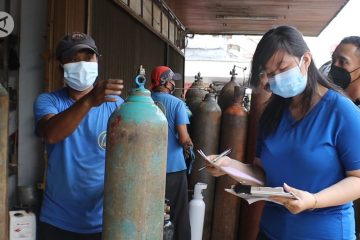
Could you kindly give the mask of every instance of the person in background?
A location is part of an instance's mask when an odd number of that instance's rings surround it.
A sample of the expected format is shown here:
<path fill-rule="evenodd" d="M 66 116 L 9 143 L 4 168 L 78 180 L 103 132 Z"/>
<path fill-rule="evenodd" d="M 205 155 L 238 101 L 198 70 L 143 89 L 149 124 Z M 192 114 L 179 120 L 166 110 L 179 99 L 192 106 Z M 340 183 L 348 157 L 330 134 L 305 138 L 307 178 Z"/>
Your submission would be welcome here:
<path fill-rule="evenodd" d="M 352 201 L 360 197 L 360 153 L 358 149 L 358 143 L 360 139 L 360 111 L 348 98 L 341 94 L 336 86 L 328 81 L 323 74 L 319 72 L 314 63 L 310 51 L 301 34 L 295 28 L 288 26 L 279 26 L 268 31 L 259 42 L 253 57 L 250 84 L 255 89 L 260 87 L 273 92 L 262 114 L 259 124 L 259 133 L 254 164 L 245 164 L 224 156 L 215 163 L 221 166 L 230 166 L 247 173 L 265 183 L 266 187 L 276 187 L 283 186 L 286 192 L 292 192 L 297 195 L 297 199 L 292 199 L 281 197 L 270 197 L 281 204 L 267 201 L 263 208 L 257 240 L 314 239 L 331 239 L 354 240 L 355 234 L 354 211 L 352 207 Z M 208 164 L 207 170 L 214 176 L 220 176 L 225 174 Z M 212 159 L 216 156 L 208 156 Z"/>
<path fill-rule="evenodd" d="M 103 199 L 106 143 L 98 140 L 106 138 L 107 123 L 111 114 L 124 101 L 120 96 L 123 87 L 121 79 L 112 79 L 100 81 L 97 85 L 93 86 L 98 74 L 98 51 L 94 41 L 90 36 L 79 32 L 74 32 L 63 37 L 57 46 L 56 53 L 57 64 L 65 79 L 66 85 L 63 89 L 54 92 L 41 94 L 34 103 L 35 130 L 36 136 L 41 137 L 46 141 L 46 149 L 48 157 L 48 169 L 46 173 L 47 177 L 40 217 L 39 231 L 40 240 L 100 240 L 102 231 Z"/>
<path fill-rule="evenodd" d="M 188 188 L 186 172 L 186 166 L 184 156 L 185 149 L 193 145 L 187 130 L 187 124 L 190 122 L 182 100 L 172 95 L 175 89 L 175 81 L 181 79 L 181 75 L 179 73 L 175 73 L 169 68 L 165 66 L 159 66 L 154 68 L 151 74 L 151 78 L 152 84 L 149 88 L 152 92 L 151 96 L 157 106 L 162 110 L 168 121 L 168 137 L 167 160 L 166 187 L 165 194 L 165 198 L 169 200 L 170 212 L 170 218 L 173 223 L 175 228 L 174 235 L 174 240 L 183 240 L 191 239 L 191 232 L 189 215 L 188 192 Z"/>
<path fill-rule="evenodd" d="M 332 63 L 330 71 L 328 76 L 334 83 L 344 89 L 347 94 L 354 103 L 358 106 L 360 105 L 360 81 L 358 81 L 360 78 L 360 36 L 351 36 L 343 39 L 337 47 L 332 55 Z"/>

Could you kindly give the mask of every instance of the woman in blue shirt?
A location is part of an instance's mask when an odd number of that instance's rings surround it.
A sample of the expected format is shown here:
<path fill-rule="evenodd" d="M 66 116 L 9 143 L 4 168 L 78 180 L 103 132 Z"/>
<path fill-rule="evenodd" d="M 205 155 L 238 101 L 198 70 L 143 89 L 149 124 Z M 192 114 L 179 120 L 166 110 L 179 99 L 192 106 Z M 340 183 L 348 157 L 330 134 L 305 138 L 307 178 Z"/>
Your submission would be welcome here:
<path fill-rule="evenodd" d="M 318 71 L 313 61 L 312 56 L 300 32 L 289 26 L 279 26 L 268 31 L 263 37 L 259 43 L 253 57 L 250 82 L 253 88 L 259 87 L 273 92 L 262 114 L 259 124 L 259 133 L 255 159 L 253 165 L 248 165 L 226 157 L 221 158 L 216 164 L 223 166 L 231 166 L 247 173 L 266 183 L 267 187 L 274 187 L 283 186 L 286 191 L 291 191 L 297 195 L 298 199 L 276 197 L 272 198 L 284 205 L 268 202 L 264 206 L 260 223 L 260 231 L 257 240 L 269 239 L 276 240 L 310 239 L 355 240 L 355 232 L 354 214 L 352 206 L 352 201 L 360 197 L 360 153 L 359 149 L 360 135 L 360 110 Z M 207 168 L 213 176 L 220 176 L 225 173 L 209 166 Z"/>

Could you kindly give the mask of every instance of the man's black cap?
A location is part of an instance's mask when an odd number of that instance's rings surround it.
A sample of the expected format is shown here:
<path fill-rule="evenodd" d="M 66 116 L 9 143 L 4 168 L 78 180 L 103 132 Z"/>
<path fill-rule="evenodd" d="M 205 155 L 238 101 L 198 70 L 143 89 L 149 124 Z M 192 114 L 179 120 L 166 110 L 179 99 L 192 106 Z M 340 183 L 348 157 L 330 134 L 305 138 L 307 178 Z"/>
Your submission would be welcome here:
<path fill-rule="evenodd" d="M 94 40 L 89 36 L 83 33 L 79 32 L 73 32 L 63 37 L 60 41 L 57 47 L 56 52 L 56 57 L 59 61 L 62 58 L 67 59 L 71 59 L 72 56 L 76 54 L 79 50 L 84 49 L 89 49 L 93 51 L 99 56 L 99 54 Z"/>

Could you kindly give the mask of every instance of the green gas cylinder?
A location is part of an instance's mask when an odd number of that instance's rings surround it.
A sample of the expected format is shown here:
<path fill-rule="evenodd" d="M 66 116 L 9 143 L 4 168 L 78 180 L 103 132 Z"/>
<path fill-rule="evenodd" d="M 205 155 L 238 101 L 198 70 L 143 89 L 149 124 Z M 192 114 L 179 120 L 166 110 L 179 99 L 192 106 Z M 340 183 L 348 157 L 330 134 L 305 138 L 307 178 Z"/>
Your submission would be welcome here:
<path fill-rule="evenodd" d="M 153 102 L 150 91 L 144 88 L 145 80 L 144 75 L 138 75 L 135 80 L 139 88 L 132 88 L 124 103 L 117 108 L 111 116 L 108 122 L 107 131 L 106 163 L 105 172 L 103 230 L 102 240 L 143 239 L 155 240 L 162 239 L 164 219 L 164 205 L 166 170 L 167 159 L 168 125 L 167 120 L 163 113 Z M 143 81 L 139 81 L 142 77 Z"/>

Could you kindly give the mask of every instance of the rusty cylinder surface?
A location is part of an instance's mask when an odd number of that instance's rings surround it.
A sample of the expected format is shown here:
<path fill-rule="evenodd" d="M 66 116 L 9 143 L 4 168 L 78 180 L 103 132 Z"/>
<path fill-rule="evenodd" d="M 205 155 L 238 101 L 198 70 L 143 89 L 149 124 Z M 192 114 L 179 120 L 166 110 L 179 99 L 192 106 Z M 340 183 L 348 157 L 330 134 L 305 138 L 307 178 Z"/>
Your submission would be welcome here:
<path fill-rule="evenodd" d="M 249 115 L 249 119 L 247 141 L 246 158 L 246 163 L 252 164 L 254 160 L 258 134 L 258 123 L 266 103 L 271 95 L 271 93 L 265 91 L 261 85 L 258 89 L 252 91 L 251 104 L 251 109 Z M 259 229 L 258 225 L 259 225 L 262 210 L 264 205 L 264 201 L 256 202 L 250 205 L 244 200 L 242 202 L 240 215 L 239 236 L 238 240 L 245 240 L 256 239 Z"/>
<path fill-rule="evenodd" d="M 103 233 L 103 240 L 137 239 L 142 240 L 161 240 L 163 235 L 165 187 L 167 156 L 168 128 L 167 120 L 162 112 L 154 103 L 147 89 L 134 88 L 130 92 L 129 96 L 125 101 L 111 116 L 108 123 L 107 136 L 104 200 Z"/>
<path fill-rule="evenodd" d="M 198 106 L 203 100 L 207 93 L 205 90 L 205 86 L 202 80 L 200 79 L 194 81 L 189 89 L 187 90 L 185 98 L 186 98 L 186 104 L 189 108 L 193 115 L 195 112 L 195 110 Z"/>
<path fill-rule="evenodd" d="M 224 86 L 221 90 L 220 93 L 218 101 L 218 103 L 220 107 L 223 112 L 230 106 L 232 105 L 234 96 L 234 87 L 239 85 L 236 81 L 236 77 L 234 76 L 232 76 L 230 81 L 226 84 Z"/>
<path fill-rule="evenodd" d="M 9 96 L 7 92 L 4 87 L 0 83 L 0 240 L 7 240 L 9 232 L 8 231 L 9 227 L 8 222 L 9 215 L 8 208 L 8 164 L 8 140 L 9 106 Z"/>
<path fill-rule="evenodd" d="M 196 158 L 193 165 L 193 169 L 189 177 L 189 187 L 190 193 L 193 193 L 194 187 L 197 182 L 207 183 L 207 189 L 203 191 L 205 206 L 205 215 L 203 233 L 203 240 L 210 240 L 213 211 L 213 207 L 215 184 L 215 178 L 206 170 L 198 171 L 199 168 L 204 165 L 204 160 L 197 151 L 200 149 L 207 155 L 218 154 L 221 122 L 221 110 L 216 102 L 214 94 L 208 93 L 203 101 L 199 105 L 193 116 L 192 126 L 192 139 L 194 146 Z M 190 199 L 192 199 L 191 195 Z"/>
<path fill-rule="evenodd" d="M 233 104 L 225 110 L 222 115 L 220 142 L 220 148 L 219 153 L 231 148 L 232 150 L 228 156 L 241 162 L 245 161 L 246 140 L 247 136 L 248 114 L 247 110 L 243 107 L 243 100 L 245 93 L 245 87 L 235 86 L 234 91 Z M 216 181 L 215 195 L 213 221 L 212 226 L 212 234 L 211 236 L 212 240 L 224 239 L 229 240 L 236 240 L 238 235 L 238 229 L 240 214 L 241 198 L 235 196 L 224 191 L 224 189 L 232 187 L 230 186 L 239 183 L 228 175 L 224 175 L 217 178 Z M 226 219 L 226 224 L 224 224 L 224 219 Z"/>

